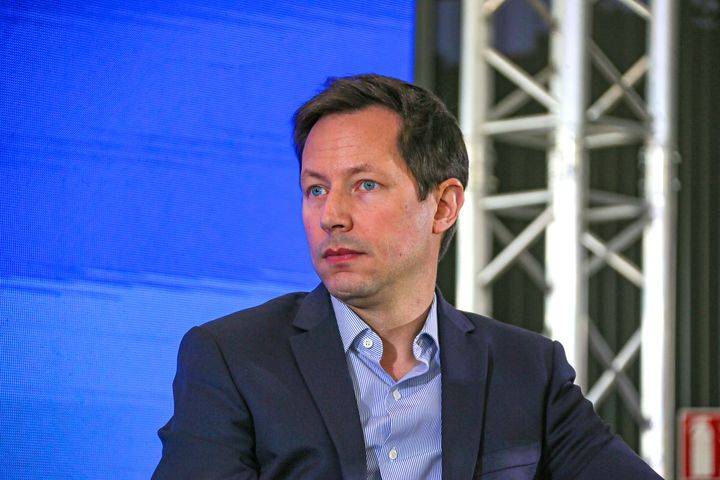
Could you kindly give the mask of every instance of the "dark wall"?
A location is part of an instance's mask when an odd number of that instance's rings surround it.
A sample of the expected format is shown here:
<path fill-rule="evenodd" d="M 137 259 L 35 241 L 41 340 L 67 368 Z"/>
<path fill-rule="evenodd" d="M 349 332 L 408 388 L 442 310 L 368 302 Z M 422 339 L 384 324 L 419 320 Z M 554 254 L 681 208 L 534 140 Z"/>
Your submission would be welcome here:
<path fill-rule="evenodd" d="M 678 229 L 677 402 L 678 407 L 695 406 L 720 406 L 720 167 L 720 38 L 720 10 L 715 2 L 694 0 L 681 3 L 679 50 L 678 129 L 680 153 L 682 158 L 679 172 L 681 187 L 679 194 Z"/>

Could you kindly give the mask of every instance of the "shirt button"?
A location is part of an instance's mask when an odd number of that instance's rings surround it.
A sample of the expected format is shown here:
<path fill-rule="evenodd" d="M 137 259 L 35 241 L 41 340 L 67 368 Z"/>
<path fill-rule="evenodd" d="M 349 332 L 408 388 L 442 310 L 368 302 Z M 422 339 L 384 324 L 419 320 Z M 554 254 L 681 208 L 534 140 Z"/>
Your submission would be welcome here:
<path fill-rule="evenodd" d="M 418 339 L 417 342 L 416 342 L 419 347 L 423 347 L 424 346 L 424 342 L 423 339 Z"/>
<path fill-rule="evenodd" d="M 398 389 L 396 389 L 392 391 L 392 395 L 393 397 L 396 401 L 401 399 L 401 394 Z"/>
<path fill-rule="evenodd" d="M 373 346 L 373 342 L 372 339 L 368 338 L 365 338 L 363 341 L 363 346 L 368 349 L 372 347 Z"/>
<path fill-rule="evenodd" d="M 398 456 L 398 452 L 397 451 L 394 447 L 389 451 L 388 456 L 390 460 L 396 460 Z"/>

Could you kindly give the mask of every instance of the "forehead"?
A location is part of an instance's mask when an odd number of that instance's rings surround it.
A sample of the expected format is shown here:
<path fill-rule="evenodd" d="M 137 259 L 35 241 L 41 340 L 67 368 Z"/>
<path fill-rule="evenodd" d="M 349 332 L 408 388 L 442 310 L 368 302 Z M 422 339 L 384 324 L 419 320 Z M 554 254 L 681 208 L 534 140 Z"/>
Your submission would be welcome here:
<path fill-rule="evenodd" d="M 324 116 L 313 126 L 306 140 L 302 156 L 302 170 L 324 166 L 332 166 L 340 163 L 359 162 L 368 166 L 384 164 L 389 160 L 402 160 L 397 143 L 401 120 L 396 113 L 384 107 L 372 106 L 358 111 L 345 113 L 335 113 Z"/>

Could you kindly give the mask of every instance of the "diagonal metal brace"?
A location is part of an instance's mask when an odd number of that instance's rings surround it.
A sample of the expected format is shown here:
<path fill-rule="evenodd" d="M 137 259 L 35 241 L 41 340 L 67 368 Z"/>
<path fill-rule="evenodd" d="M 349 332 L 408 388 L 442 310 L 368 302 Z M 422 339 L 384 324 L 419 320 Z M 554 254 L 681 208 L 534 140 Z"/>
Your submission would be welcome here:
<path fill-rule="evenodd" d="M 519 254 L 518 260 L 519 264 L 523 267 L 530 278 L 542 292 L 548 291 L 549 287 L 545 279 L 545 272 L 540 262 L 529 252 L 526 250 Z M 512 242 L 514 235 L 495 215 L 488 213 L 487 220 L 489 221 L 495 235 L 502 244 L 506 246 Z"/>
<path fill-rule="evenodd" d="M 482 286 L 487 286 L 493 282 L 499 275 L 507 269 L 518 256 L 533 244 L 538 239 L 552 219 L 552 210 L 548 207 L 532 222 L 504 249 L 491 261 L 482 269 L 478 276 L 478 281 Z"/>
<path fill-rule="evenodd" d="M 610 82 L 619 86 L 622 90 L 624 94 L 624 98 L 629 107 L 636 113 L 641 120 L 647 120 L 649 115 L 642 98 L 625 79 L 609 58 L 605 54 L 594 42 L 590 42 L 590 50 L 591 56 L 599 70 Z"/>
<path fill-rule="evenodd" d="M 592 352 L 596 355 L 603 366 L 607 369 L 593 386 L 587 397 L 597 408 L 606 398 L 613 386 L 617 386 L 620 395 L 629 411 L 642 429 L 649 423 L 642 413 L 640 404 L 639 393 L 624 371 L 638 356 L 641 345 L 641 335 L 639 329 L 632 335 L 614 359 L 613 353 L 593 323 L 589 321 L 590 325 L 589 339 Z"/>
<path fill-rule="evenodd" d="M 606 263 L 623 275 L 634 284 L 640 288 L 643 286 L 643 275 L 640 271 L 640 269 L 626 258 L 618 253 L 624 250 L 641 236 L 648 221 L 647 217 L 643 216 L 638 221 L 634 222 L 605 244 L 600 240 L 589 232 L 582 236 L 582 241 L 584 246 L 593 252 L 596 256 L 590 260 L 587 266 L 587 274 L 591 276 L 603 267 Z"/>
<path fill-rule="evenodd" d="M 540 84 L 529 74 L 495 49 L 489 48 L 485 51 L 485 57 L 486 61 L 511 81 L 524 90 L 532 97 L 547 108 L 550 111 L 556 111 L 558 103 L 556 99 L 550 94 L 544 86 Z"/>

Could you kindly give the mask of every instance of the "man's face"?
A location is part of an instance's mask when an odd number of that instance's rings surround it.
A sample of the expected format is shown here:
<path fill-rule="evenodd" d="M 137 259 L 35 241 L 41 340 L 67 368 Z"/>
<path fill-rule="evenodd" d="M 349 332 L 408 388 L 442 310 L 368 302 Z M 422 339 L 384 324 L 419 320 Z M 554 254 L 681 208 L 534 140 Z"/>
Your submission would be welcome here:
<path fill-rule="evenodd" d="M 439 245 L 441 234 L 433 234 L 433 222 L 437 201 L 432 191 L 424 201 L 419 201 L 416 183 L 397 147 L 400 118 L 393 112 L 382 107 L 372 106 L 357 112 L 333 114 L 322 117 L 310 131 L 302 156 L 301 187 L 303 191 L 303 219 L 314 267 L 328 290 L 341 300 L 360 306 L 389 300 L 422 285 L 434 285 Z"/>

